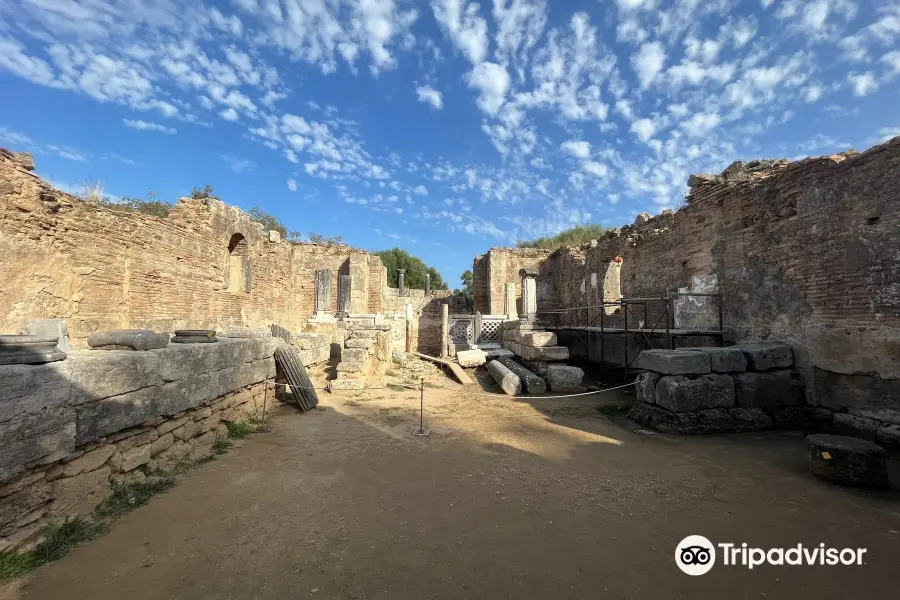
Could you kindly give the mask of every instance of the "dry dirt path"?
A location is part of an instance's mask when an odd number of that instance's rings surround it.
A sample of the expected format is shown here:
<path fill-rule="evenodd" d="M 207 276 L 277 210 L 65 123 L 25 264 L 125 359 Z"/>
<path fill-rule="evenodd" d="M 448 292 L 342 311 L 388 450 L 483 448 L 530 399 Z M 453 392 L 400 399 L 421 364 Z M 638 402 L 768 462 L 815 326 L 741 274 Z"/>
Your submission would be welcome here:
<path fill-rule="evenodd" d="M 680 438 L 638 435 L 596 412 L 597 399 L 517 401 L 501 397 L 473 397 L 457 388 L 427 391 L 429 439 L 413 438 L 408 434 L 417 421 L 418 394 L 373 390 L 358 399 L 324 396 L 320 409 L 301 416 L 287 406 L 276 411 L 272 433 L 254 435 L 225 456 L 194 470 L 175 488 L 117 522 L 109 533 L 0 590 L 0 599 L 161 600 L 343 598 L 431 599 L 708 598 L 896 598 L 900 589 L 900 505 L 896 495 L 869 494 L 823 485 L 804 474 L 805 448 L 801 437 L 782 433 Z M 678 570 L 673 560 L 675 545 L 688 534 L 765 547 L 804 544 L 867 547 L 867 564 L 860 567 L 718 567 L 703 577 L 688 577 Z"/>

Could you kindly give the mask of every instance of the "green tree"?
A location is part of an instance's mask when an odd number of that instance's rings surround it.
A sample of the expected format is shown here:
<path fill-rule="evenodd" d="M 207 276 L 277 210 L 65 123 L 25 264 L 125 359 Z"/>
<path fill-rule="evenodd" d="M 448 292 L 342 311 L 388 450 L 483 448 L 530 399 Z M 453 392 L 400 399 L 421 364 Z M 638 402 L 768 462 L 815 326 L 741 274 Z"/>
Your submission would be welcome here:
<path fill-rule="evenodd" d="M 534 240 L 520 240 L 516 242 L 517 247 L 522 248 L 538 248 L 554 250 L 561 247 L 572 246 L 576 246 L 594 239 L 602 237 L 606 230 L 601 224 L 588 224 L 586 225 L 579 225 L 567 230 L 561 232 L 553 236 L 546 236 L 538 238 Z"/>
<path fill-rule="evenodd" d="M 271 231 L 278 231 L 283 239 L 287 240 L 289 236 L 288 228 L 281 222 L 279 218 L 265 211 L 257 206 L 253 206 L 248 213 L 255 222 L 262 224 L 266 232 Z"/>
<path fill-rule="evenodd" d="M 381 259 L 387 270 L 388 285 L 395 288 L 399 286 L 398 271 L 405 268 L 405 286 L 409 289 L 425 289 L 425 274 L 428 273 L 431 277 L 431 286 L 432 290 L 448 289 L 440 274 L 435 268 L 428 266 L 420 259 L 397 247 L 392 249 L 375 252 Z"/>
<path fill-rule="evenodd" d="M 213 188 L 210 184 L 206 184 L 203 189 L 195 187 L 192 189 L 191 196 L 194 199 L 209 199 L 217 200 L 221 199 L 216 195 L 215 196 Z"/>
<path fill-rule="evenodd" d="M 454 296 L 458 298 L 465 306 L 467 312 L 472 311 L 474 307 L 473 273 L 469 270 L 465 270 L 461 276 L 462 287 L 454 291 Z"/>

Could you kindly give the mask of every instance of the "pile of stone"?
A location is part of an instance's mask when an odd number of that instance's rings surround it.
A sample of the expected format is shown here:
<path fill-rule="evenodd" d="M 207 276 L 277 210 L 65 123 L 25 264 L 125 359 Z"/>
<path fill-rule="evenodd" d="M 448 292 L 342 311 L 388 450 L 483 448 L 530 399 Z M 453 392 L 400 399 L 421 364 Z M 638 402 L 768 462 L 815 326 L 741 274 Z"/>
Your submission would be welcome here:
<path fill-rule="evenodd" d="M 673 350 L 648 350 L 640 353 L 633 366 L 643 370 L 636 382 L 636 401 L 628 416 L 646 427 L 665 432 L 696 434 L 782 428 L 801 428 L 808 425 L 804 386 L 798 374 L 792 370 L 793 356 L 789 346 L 775 343 L 749 343 L 725 348 L 696 348 Z"/>
<path fill-rule="evenodd" d="M 330 357 L 331 349 L 331 336 L 325 333 L 298 333 L 291 336 L 293 345 L 297 347 L 304 364 L 306 367 L 328 361 Z"/>
<path fill-rule="evenodd" d="M 392 339 L 390 325 L 386 324 L 371 325 L 365 324 L 359 324 L 349 329 L 347 337 L 341 349 L 340 361 L 337 366 L 337 378 L 330 382 L 330 390 L 335 391 L 358 391 L 365 388 L 365 382 L 368 375 L 384 373 L 391 361 L 391 351 Z"/>
<path fill-rule="evenodd" d="M 583 372 L 579 367 L 555 364 L 548 367 L 546 379 L 534 373 L 511 357 L 502 357 L 488 363 L 488 370 L 494 379 L 505 393 L 509 395 L 518 395 L 525 392 L 531 395 L 537 395 L 546 393 L 548 386 L 551 392 L 558 393 L 568 393 L 584 391 L 581 385 Z"/>
<path fill-rule="evenodd" d="M 542 331 L 539 326 L 531 322 L 518 320 L 505 322 L 503 330 L 503 347 L 511 351 L 525 362 L 530 369 L 541 374 L 547 374 L 549 366 L 569 359 L 569 349 L 564 346 L 559 346 L 556 334 L 551 332 Z"/>

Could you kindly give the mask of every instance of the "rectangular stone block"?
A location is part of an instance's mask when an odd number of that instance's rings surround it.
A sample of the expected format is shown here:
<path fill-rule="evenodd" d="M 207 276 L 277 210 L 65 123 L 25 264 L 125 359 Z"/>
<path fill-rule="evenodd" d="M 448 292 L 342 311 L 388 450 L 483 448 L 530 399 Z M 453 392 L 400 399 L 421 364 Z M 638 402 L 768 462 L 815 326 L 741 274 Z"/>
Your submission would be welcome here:
<path fill-rule="evenodd" d="M 303 350 L 297 350 L 303 362 L 304 366 L 309 366 L 326 362 L 331 356 L 330 346 L 321 346 Z"/>
<path fill-rule="evenodd" d="M 484 351 L 475 349 L 477 350 L 466 350 L 457 352 L 457 360 L 460 366 L 470 368 L 477 367 L 484 364 L 487 359 Z"/>
<path fill-rule="evenodd" d="M 20 416 L 25 413 L 36 413 L 52 407 L 59 407 L 68 405 L 71 393 L 71 370 L 67 360 L 38 365 L 0 365 L 0 423 Z"/>
<path fill-rule="evenodd" d="M 152 351 L 136 351 L 122 350 L 110 351 L 83 350 L 70 353 L 65 361 L 70 362 L 72 387 L 71 404 L 76 405 L 102 399 L 161 384 L 159 356 Z"/>
<path fill-rule="evenodd" d="M 63 405 L 51 406 L 39 413 L 25 413 L 0 424 L 0 483 L 7 481 L 22 471 L 26 463 L 39 460 L 45 464 L 64 458 L 76 449 L 76 416 L 73 408 Z"/>
<path fill-rule="evenodd" d="M 351 339 L 375 339 L 377 330 L 373 329 L 355 329 L 350 332 L 349 337 Z"/>
<path fill-rule="evenodd" d="M 572 366 L 551 364 L 547 368 L 547 383 L 551 392 L 572 392 L 581 391 L 581 383 L 584 373 L 582 369 Z"/>
<path fill-rule="evenodd" d="M 549 332 L 532 332 L 521 335 L 521 343 L 534 347 L 542 347 L 557 346 L 557 337 L 555 333 Z"/>
<path fill-rule="evenodd" d="M 363 390 L 365 386 L 365 377 L 353 378 L 346 378 L 340 377 L 328 383 L 332 391 L 354 391 Z"/>
<path fill-rule="evenodd" d="M 108 480 L 112 470 L 105 467 L 101 469 L 76 476 L 59 479 L 53 483 L 53 501 L 51 505 L 51 517 L 60 518 L 90 517 L 97 506 L 110 495 Z"/>
<path fill-rule="evenodd" d="M 756 408 L 733 408 L 728 411 L 735 420 L 735 427 L 736 431 L 749 431 L 774 429 L 774 422 L 762 409 Z"/>
<path fill-rule="evenodd" d="M 657 372 L 667 375 L 685 375 L 694 374 L 699 375 L 711 373 L 710 356 L 705 353 L 681 350 L 672 350 L 652 349 L 641 352 L 633 364 L 634 368 Z"/>
<path fill-rule="evenodd" d="M 776 371 L 768 373 L 761 373 L 747 372 L 734 375 L 737 406 L 743 408 L 775 408 L 787 406 L 799 406 L 805 404 L 804 386 L 798 375 L 791 371 Z"/>
<path fill-rule="evenodd" d="M 156 356 L 158 360 L 159 377 L 164 381 L 175 381 L 207 372 L 211 370 L 212 356 L 215 351 L 212 347 L 216 344 L 169 344 L 166 348 L 147 351 L 146 354 Z"/>
<path fill-rule="evenodd" d="M 712 372 L 719 373 L 734 373 L 746 371 L 747 364 L 747 360 L 744 354 L 740 349 L 732 347 L 699 347 L 681 349 L 706 353 L 710 358 L 710 365 Z"/>
<path fill-rule="evenodd" d="M 692 379 L 685 376 L 668 376 L 661 378 L 656 387 L 656 403 L 665 408 L 675 412 L 688 412 L 701 409 L 728 408 L 733 406 L 735 401 L 734 383 L 728 375 L 709 374 Z"/>
<path fill-rule="evenodd" d="M 749 369 L 755 371 L 769 371 L 774 369 L 789 368 L 793 365 L 793 358 L 791 349 L 787 344 L 761 342 L 759 343 L 743 343 L 733 347 L 744 353 L 747 360 Z"/>
<path fill-rule="evenodd" d="M 253 346 L 249 339 L 225 338 L 220 338 L 218 343 L 212 344 L 207 344 L 213 348 L 210 357 L 210 370 L 214 371 L 229 368 L 235 368 L 245 363 L 253 361 Z"/>
<path fill-rule="evenodd" d="M 879 421 L 844 413 L 834 413 L 833 423 L 835 434 L 854 437 L 875 441 L 877 431 L 884 425 Z"/>
<path fill-rule="evenodd" d="M 341 361 L 337 366 L 336 371 L 342 373 L 356 373 L 364 371 L 364 362 L 355 362 Z"/>
<path fill-rule="evenodd" d="M 363 363 L 368 357 L 368 353 L 366 349 L 362 348 L 341 348 L 341 361 Z"/>
<path fill-rule="evenodd" d="M 637 402 L 643 402 L 654 405 L 656 396 L 656 386 L 662 377 L 661 374 L 649 371 L 645 371 L 638 375 L 635 382 L 636 392 L 636 398 Z"/>
<path fill-rule="evenodd" d="M 346 348 L 363 348 L 368 349 L 373 347 L 374 343 L 374 339 L 358 338 L 351 338 L 346 340 L 345 345 Z"/>
<path fill-rule="evenodd" d="M 306 350 L 330 345 L 330 335 L 323 333 L 297 333 L 292 338 L 292 343 L 300 349 L 302 350 Z"/>

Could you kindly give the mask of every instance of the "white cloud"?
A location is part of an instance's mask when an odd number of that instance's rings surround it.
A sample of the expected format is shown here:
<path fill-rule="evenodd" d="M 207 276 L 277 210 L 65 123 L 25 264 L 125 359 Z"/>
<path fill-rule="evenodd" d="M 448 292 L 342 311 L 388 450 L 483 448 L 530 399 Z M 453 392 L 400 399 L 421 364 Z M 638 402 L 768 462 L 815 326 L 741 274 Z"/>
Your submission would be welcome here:
<path fill-rule="evenodd" d="M 427 187 L 423 185 L 419 185 L 413 189 L 413 192 L 418 195 L 427 196 L 429 192 L 428 191 Z"/>
<path fill-rule="evenodd" d="M 479 6 L 477 2 L 471 2 L 467 4 L 464 0 L 432 0 L 431 5 L 435 18 L 444 32 L 454 44 L 473 65 L 477 65 L 483 62 L 487 56 L 488 41 L 487 36 L 487 23 L 479 14 Z"/>
<path fill-rule="evenodd" d="M 443 105 L 442 94 L 438 91 L 428 85 L 423 86 L 419 86 L 416 90 L 419 102 L 427 103 L 437 110 L 442 109 Z"/>
<path fill-rule="evenodd" d="M 594 176 L 600 178 L 605 178 L 608 174 L 608 167 L 604 164 L 599 162 L 593 161 L 588 161 L 583 164 L 582 167 L 584 171 Z"/>
<path fill-rule="evenodd" d="M 860 97 L 868 95 L 871 92 L 877 89 L 878 85 L 875 78 L 874 73 L 870 71 L 862 74 L 849 74 L 848 79 L 852 87 L 854 96 Z"/>
<path fill-rule="evenodd" d="M 233 108 L 227 108 L 219 113 L 220 117 L 227 121 L 237 121 L 239 117 L 237 111 Z"/>
<path fill-rule="evenodd" d="M 297 190 L 297 181 L 294 179 L 289 179 L 287 182 L 287 186 L 289 190 L 293 192 Z"/>
<path fill-rule="evenodd" d="M 632 56 L 631 61 L 633 67 L 636 71 L 641 89 L 645 89 L 651 85 L 663 67 L 666 59 L 666 53 L 663 46 L 660 42 L 648 42 L 641 45 L 638 51 Z"/>
<path fill-rule="evenodd" d="M 682 127 L 688 136 L 697 137 L 705 136 L 718 126 L 721 117 L 716 113 L 696 113 L 693 117 L 682 123 Z"/>
<path fill-rule="evenodd" d="M 807 87 L 805 94 L 805 101 L 809 103 L 813 103 L 817 101 L 822 97 L 823 91 L 821 86 L 813 84 Z"/>
<path fill-rule="evenodd" d="M 900 51 L 895 50 L 888 53 L 883 56 L 879 61 L 886 64 L 892 73 L 895 74 L 900 73 Z"/>
<path fill-rule="evenodd" d="M 254 169 L 256 165 L 252 160 L 240 158 L 231 154 L 226 154 L 221 156 L 222 159 L 227 162 L 232 171 L 238 174 Z"/>
<path fill-rule="evenodd" d="M 481 110 L 490 115 L 496 115 L 503 104 L 510 86 L 510 78 L 505 68 L 501 65 L 490 62 L 477 64 L 469 75 L 469 86 L 479 90 L 480 94 L 478 101 L 478 105 Z"/>
<path fill-rule="evenodd" d="M 497 28 L 496 39 L 498 61 L 502 63 L 511 58 L 517 68 L 520 80 L 524 78 L 523 68 L 527 60 L 527 54 L 539 40 L 547 23 L 547 0 L 494 0 L 493 5 L 493 15 Z"/>
<path fill-rule="evenodd" d="M 148 131 L 153 131 L 168 134 L 176 134 L 176 129 L 164 126 L 160 124 L 139 120 L 135 120 L 123 119 L 123 123 L 128 127 L 139 130 Z"/>
<path fill-rule="evenodd" d="M 645 142 L 652 138 L 656 130 L 656 125 L 651 119 L 643 118 L 632 123 L 630 130 L 633 133 L 643 142 Z"/>
<path fill-rule="evenodd" d="M 586 141 L 581 141 L 569 140 L 562 143 L 560 147 L 562 151 L 578 159 L 586 159 L 590 157 L 591 149 L 591 144 Z"/>

